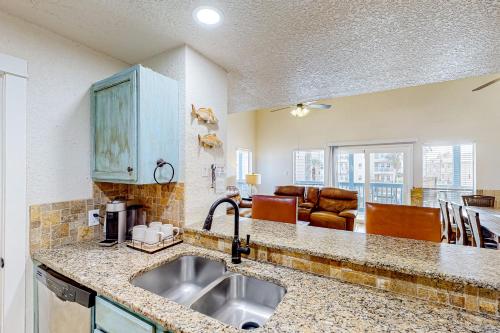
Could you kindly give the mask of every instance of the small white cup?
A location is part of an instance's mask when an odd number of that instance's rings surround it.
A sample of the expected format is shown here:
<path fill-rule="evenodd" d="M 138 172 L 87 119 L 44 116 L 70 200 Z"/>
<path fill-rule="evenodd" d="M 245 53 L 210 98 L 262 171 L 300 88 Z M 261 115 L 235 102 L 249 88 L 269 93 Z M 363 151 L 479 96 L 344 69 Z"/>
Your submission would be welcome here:
<path fill-rule="evenodd" d="M 163 234 L 163 239 L 171 237 L 174 237 L 178 235 L 180 230 L 178 227 L 175 227 L 171 224 L 163 224 L 161 227 L 161 231 Z"/>
<path fill-rule="evenodd" d="M 138 226 L 134 226 L 132 230 L 132 240 L 139 241 L 143 242 L 145 238 L 145 234 L 147 227 L 148 226 L 142 225 L 136 225 Z"/>
<path fill-rule="evenodd" d="M 149 228 L 153 229 L 157 231 L 161 231 L 162 223 L 160 222 L 154 221 L 156 222 L 152 222 L 149 224 Z"/>
<path fill-rule="evenodd" d="M 163 233 L 159 231 L 156 230 L 156 228 L 150 228 L 152 227 L 145 229 L 145 231 L 144 242 L 148 244 L 153 244 L 157 243 L 162 239 L 163 235 Z"/>

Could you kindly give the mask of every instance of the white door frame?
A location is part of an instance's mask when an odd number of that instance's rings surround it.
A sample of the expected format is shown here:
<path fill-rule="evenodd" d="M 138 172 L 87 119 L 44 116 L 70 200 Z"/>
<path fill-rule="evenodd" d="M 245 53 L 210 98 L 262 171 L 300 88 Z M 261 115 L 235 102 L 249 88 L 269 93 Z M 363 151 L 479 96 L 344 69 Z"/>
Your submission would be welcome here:
<path fill-rule="evenodd" d="M 26 268 L 29 264 L 28 243 L 29 245 L 27 214 L 26 188 L 27 166 L 27 113 L 26 109 L 27 87 L 27 64 L 25 60 L 5 55 L 0 53 L 0 73 L 3 77 L 3 100 L 0 107 L 0 133 L 2 137 L 0 141 L 0 223 L 1 229 L 0 238 L 0 252 L 5 261 L 5 266 L 0 272 L 2 276 L 1 280 L 2 296 L 0 311 L 0 332 L 25 332 L 26 314 Z"/>

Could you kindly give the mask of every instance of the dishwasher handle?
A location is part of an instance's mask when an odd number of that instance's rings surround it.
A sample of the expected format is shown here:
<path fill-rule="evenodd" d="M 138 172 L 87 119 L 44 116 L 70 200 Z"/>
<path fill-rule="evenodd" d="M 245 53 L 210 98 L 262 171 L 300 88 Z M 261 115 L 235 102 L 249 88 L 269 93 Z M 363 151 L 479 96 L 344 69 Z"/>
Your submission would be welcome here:
<path fill-rule="evenodd" d="M 36 268 L 35 274 L 38 281 L 44 285 L 58 297 L 62 301 L 74 302 L 91 309 L 95 304 L 95 300 L 96 292 L 52 270 L 44 265 L 41 265 Z"/>

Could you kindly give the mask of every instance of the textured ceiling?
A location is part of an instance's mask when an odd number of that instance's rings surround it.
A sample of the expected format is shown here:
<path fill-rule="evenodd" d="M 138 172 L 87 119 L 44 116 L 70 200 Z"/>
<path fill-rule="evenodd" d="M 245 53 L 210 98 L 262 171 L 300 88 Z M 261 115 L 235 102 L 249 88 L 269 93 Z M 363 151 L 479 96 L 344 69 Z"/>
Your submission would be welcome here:
<path fill-rule="evenodd" d="M 305 100 L 351 95 L 492 73 L 500 71 L 500 1 L 490 0 L 465 1 L 453 0 L 392 1 L 340 0 L 225 1 L 137 0 L 0 0 L 0 9 L 30 21 L 129 63 L 134 63 L 165 50 L 187 43 L 226 69 L 230 79 L 230 111 L 235 112 L 281 105 Z M 193 23 L 192 10 L 198 6 L 207 4 L 218 7 L 224 14 L 224 23 L 218 27 L 209 31 Z"/>

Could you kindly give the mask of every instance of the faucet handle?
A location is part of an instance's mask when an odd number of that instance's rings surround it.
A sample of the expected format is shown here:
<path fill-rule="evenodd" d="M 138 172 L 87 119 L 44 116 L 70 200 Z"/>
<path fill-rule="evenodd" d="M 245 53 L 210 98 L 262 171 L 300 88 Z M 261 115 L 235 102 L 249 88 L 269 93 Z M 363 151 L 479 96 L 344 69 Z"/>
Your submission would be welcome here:
<path fill-rule="evenodd" d="M 248 247 L 249 246 L 250 238 L 250 234 L 247 234 L 246 237 L 246 246 Z"/>

